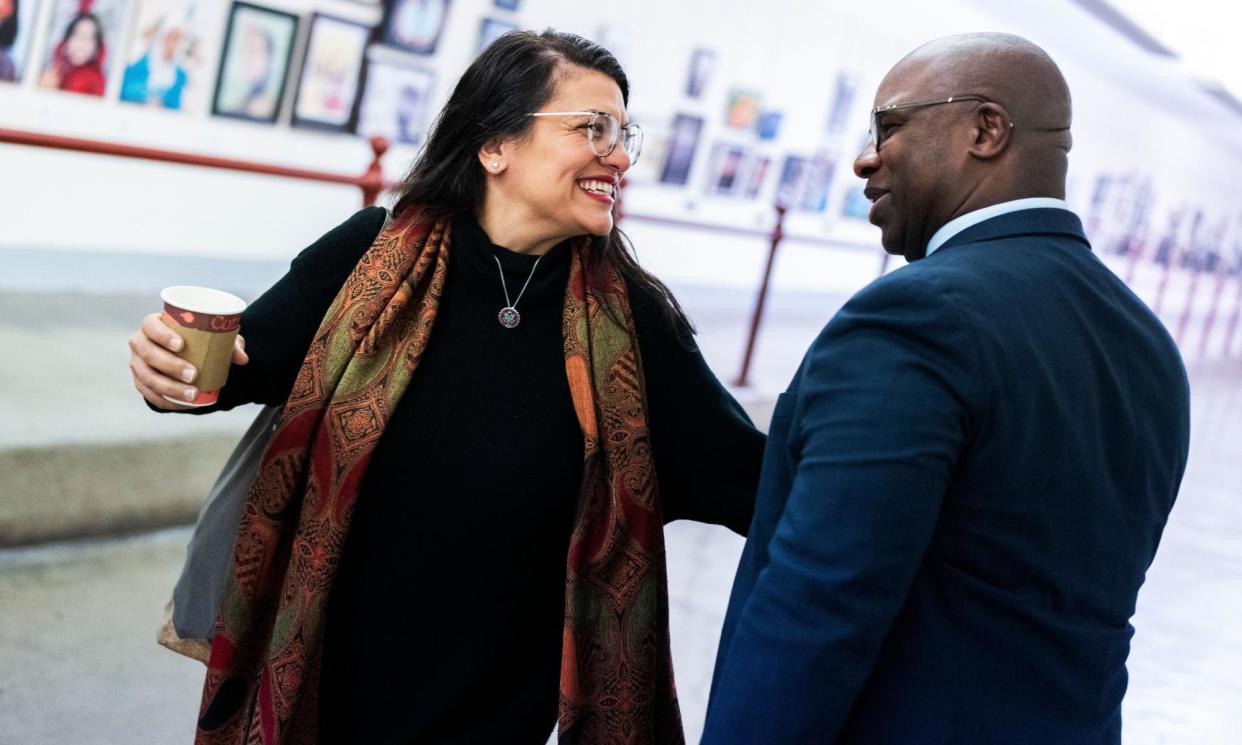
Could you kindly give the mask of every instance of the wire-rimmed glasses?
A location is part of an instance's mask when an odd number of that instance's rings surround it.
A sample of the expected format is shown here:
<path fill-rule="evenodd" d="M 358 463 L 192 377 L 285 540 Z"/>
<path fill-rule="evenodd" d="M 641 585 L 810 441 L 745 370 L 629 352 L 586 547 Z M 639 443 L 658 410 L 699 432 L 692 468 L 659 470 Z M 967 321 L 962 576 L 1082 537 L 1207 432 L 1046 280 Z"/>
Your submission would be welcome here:
<path fill-rule="evenodd" d="M 536 112 L 528 115 L 535 117 L 556 116 L 575 116 L 586 117 L 585 125 L 589 145 L 594 155 L 599 158 L 605 158 L 613 152 L 619 141 L 630 160 L 630 166 L 636 163 L 641 152 L 643 140 L 643 131 L 637 124 L 631 123 L 622 127 L 615 117 L 605 112 L 581 111 L 579 112 Z"/>
<path fill-rule="evenodd" d="M 884 142 L 884 133 L 880 126 L 880 117 L 885 114 L 894 111 L 926 107 L 964 101 L 975 101 L 989 103 L 991 99 L 975 94 L 964 94 L 943 98 L 931 99 L 872 108 L 870 112 L 869 125 L 869 145 L 878 151 Z"/>

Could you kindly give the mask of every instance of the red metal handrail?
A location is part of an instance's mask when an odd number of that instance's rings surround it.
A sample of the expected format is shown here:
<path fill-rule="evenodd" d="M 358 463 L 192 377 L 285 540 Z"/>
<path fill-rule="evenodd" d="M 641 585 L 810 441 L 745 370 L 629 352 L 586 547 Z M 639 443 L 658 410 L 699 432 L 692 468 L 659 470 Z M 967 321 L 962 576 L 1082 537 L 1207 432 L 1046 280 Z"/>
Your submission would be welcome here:
<path fill-rule="evenodd" d="M 787 234 L 784 230 L 784 220 L 788 208 L 778 202 L 774 206 L 776 218 L 772 229 L 746 228 L 661 216 L 631 213 L 623 210 L 624 179 L 614 207 L 614 219 L 618 224 L 624 219 L 694 230 L 769 240 L 769 248 L 756 296 L 739 373 L 732 383 L 738 387 L 750 386 L 749 375 L 765 307 L 778 248 L 782 242 L 787 241 L 833 248 L 845 248 L 855 250 L 870 250 L 861 244 L 815 236 Z M 879 269 L 880 276 L 886 271 L 888 254 L 881 251 L 883 257 Z"/>
<path fill-rule="evenodd" d="M 370 142 L 375 157 L 362 175 L 355 176 L 226 158 L 80 138 L 0 128 L 0 142 L 4 143 L 116 156 L 323 182 L 357 186 L 362 190 L 364 207 L 374 204 L 380 193 L 392 185 L 383 181 L 381 159 L 390 146 L 383 137 L 371 137 Z M 754 310 L 741 370 L 735 383 L 740 386 L 748 386 L 748 373 L 757 339 L 777 249 L 782 240 L 834 247 L 859 248 L 858 244 L 810 236 L 785 236 L 782 228 L 785 209 L 778 204 L 776 225 L 772 231 L 734 227 L 663 217 L 627 213 L 627 219 L 692 229 L 755 237 L 770 238 L 770 247 Z M 618 194 L 616 217 L 619 223 L 622 215 L 621 199 Z"/>
<path fill-rule="evenodd" d="M 772 228 L 751 228 L 639 213 L 626 212 L 622 213 L 626 221 L 636 221 L 687 229 L 768 240 L 772 235 Z M 782 232 L 783 241 L 823 247 L 870 251 L 874 248 L 857 242 L 809 235 Z M 621 218 L 620 212 L 617 217 L 618 223 Z M 785 209 L 778 206 L 773 205 L 777 209 Z"/>
<path fill-rule="evenodd" d="M 362 191 L 364 207 L 374 204 L 381 193 L 394 185 L 383 179 L 381 159 L 389 148 L 389 142 L 383 137 L 370 137 L 373 159 L 363 174 L 356 176 L 249 161 L 72 137 L 0 128 L 0 143 L 49 148 L 140 159 L 354 186 Z M 776 204 L 777 217 L 773 229 L 745 228 L 660 216 L 624 213 L 626 219 L 690 229 L 769 239 L 769 250 L 757 296 L 740 372 L 735 382 L 737 386 L 746 386 L 778 247 L 783 240 L 828 247 L 858 249 L 863 247 L 856 243 L 813 236 L 789 235 L 783 232 L 785 207 Z M 1159 313 L 1174 262 L 1182 252 L 1175 250 L 1168 260 L 1154 299 L 1153 310 Z M 1240 278 L 1237 304 L 1225 334 L 1226 357 L 1242 311 L 1242 278 Z M 1201 355 L 1215 318 L 1216 302 L 1223 289 L 1223 277 L 1218 280 L 1212 310 L 1208 315 L 1200 345 Z M 1179 341 L 1188 324 L 1195 288 L 1192 284 L 1190 298 L 1177 329 Z M 620 193 L 616 205 L 616 218 L 619 223 L 623 215 Z M 887 270 L 888 254 L 883 252 L 879 275 Z"/>
<path fill-rule="evenodd" d="M 381 193 L 392 185 L 383 179 L 381 158 L 389 148 L 388 140 L 379 136 L 370 138 L 373 160 L 363 174 L 356 176 L 235 159 L 201 155 L 191 153 L 80 138 L 0 128 L 0 142 L 13 144 L 107 155 L 204 167 L 321 182 L 357 186 L 362 192 L 364 207 L 375 203 Z"/>

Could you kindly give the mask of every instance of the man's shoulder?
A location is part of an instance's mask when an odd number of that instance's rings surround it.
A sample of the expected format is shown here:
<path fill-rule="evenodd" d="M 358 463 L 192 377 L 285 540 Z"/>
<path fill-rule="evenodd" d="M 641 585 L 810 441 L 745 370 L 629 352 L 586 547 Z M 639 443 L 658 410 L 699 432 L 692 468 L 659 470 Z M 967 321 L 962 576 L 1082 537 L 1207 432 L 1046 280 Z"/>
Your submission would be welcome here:
<path fill-rule="evenodd" d="M 961 320 L 960 310 L 969 309 L 971 315 L 985 314 L 991 305 L 1042 301 L 1046 281 L 1055 277 L 1099 270 L 1088 245 L 1072 236 L 1033 229 L 1029 232 L 1010 231 L 1002 235 L 989 235 L 949 244 L 932 254 L 876 278 L 849 299 L 838 316 L 848 318 L 854 313 L 879 313 L 889 316 L 915 315 L 921 318 L 938 318 L 946 324 Z"/>
<path fill-rule="evenodd" d="M 856 292 L 846 303 L 846 307 L 881 302 L 897 306 L 918 305 L 935 301 L 947 288 L 967 283 L 977 270 L 968 263 L 955 260 L 937 261 L 919 260 L 881 275 Z"/>
<path fill-rule="evenodd" d="M 1070 276 L 1090 275 L 1105 268 L 1095 259 L 1087 242 L 1067 235 L 1034 231 L 962 241 L 945 246 L 930 256 L 919 260 L 888 275 L 897 286 L 934 286 L 938 292 L 970 296 L 981 302 L 990 295 L 1000 294 L 999 301 L 1014 301 L 1029 293 L 1038 295 L 1040 283 L 1062 280 Z"/>
<path fill-rule="evenodd" d="M 920 337 L 927 339 L 960 333 L 967 321 L 960 310 L 962 290 L 971 283 L 954 270 L 941 267 L 925 267 L 916 262 L 878 277 L 853 295 L 828 322 L 814 343 L 812 349 L 838 344 L 850 338 L 879 334 L 889 337 L 910 339 Z"/>

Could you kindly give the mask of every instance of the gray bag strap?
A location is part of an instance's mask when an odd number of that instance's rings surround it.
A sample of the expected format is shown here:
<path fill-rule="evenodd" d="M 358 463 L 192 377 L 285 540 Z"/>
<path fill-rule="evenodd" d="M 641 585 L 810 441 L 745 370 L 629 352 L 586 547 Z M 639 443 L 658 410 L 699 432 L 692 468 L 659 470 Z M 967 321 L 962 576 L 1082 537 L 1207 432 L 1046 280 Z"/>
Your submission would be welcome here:
<path fill-rule="evenodd" d="M 283 406 L 264 406 L 229 458 L 207 497 L 198 517 L 194 532 L 187 548 L 186 560 L 174 590 L 171 606 L 171 626 L 176 635 L 175 643 L 197 640 L 210 640 L 226 577 L 230 569 L 237 532 L 248 492 L 257 475 L 262 457 L 279 421 Z M 393 220 L 392 211 L 386 208 L 383 229 L 387 229 Z M 162 632 L 161 643 L 172 635 Z"/>
<path fill-rule="evenodd" d="M 262 457 L 278 422 L 284 406 L 264 406 L 229 458 L 212 488 L 200 512 L 194 532 L 187 549 L 186 561 L 173 593 L 172 622 L 177 635 L 183 639 L 210 639 L 226 576 L 230 568 L 237 531 L 248 492 L 257 474 Z"/>

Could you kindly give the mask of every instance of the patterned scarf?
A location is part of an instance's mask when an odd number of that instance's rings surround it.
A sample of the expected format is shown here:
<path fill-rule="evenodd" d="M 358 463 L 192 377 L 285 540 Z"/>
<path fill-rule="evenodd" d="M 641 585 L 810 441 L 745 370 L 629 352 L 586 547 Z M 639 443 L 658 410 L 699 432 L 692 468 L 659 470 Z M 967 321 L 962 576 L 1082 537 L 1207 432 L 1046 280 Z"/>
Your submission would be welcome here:
<path fill-rule="evenodd" d="M 366 466 L 427 345 L 444 286 L 450 246 L 450 222 L 403 218 L 383 230 L 349 276 L 316 332 L 247 500 L 215 629 L 200 713 L 196 745 L 315 745 L 318 740 L 318 689 L 326 604 Z M 669 650 L 667 587 L 662 514 L 649 441 L 640 358 L 624 279 L 614 267 L 605 267 L 597 284 L 585 270 L 589 240 L 574 244 L 563 314 L 566 371 L 575 409 L 585 440 L 584 476 L 568 557 L 559 717 L 560 742 L 577 744 L 664 745 L 684 742 Z"/>

